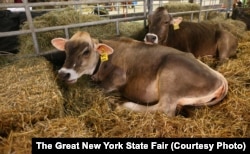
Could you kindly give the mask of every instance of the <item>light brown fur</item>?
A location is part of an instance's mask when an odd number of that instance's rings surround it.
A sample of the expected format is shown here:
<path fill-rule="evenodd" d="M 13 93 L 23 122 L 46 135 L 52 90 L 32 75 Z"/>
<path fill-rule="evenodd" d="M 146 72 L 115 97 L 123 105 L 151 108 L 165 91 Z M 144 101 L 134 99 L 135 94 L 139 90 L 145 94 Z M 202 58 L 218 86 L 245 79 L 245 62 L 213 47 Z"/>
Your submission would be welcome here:
<path fill-rule="evenodd" d="M 81 38 L 84 37 L 91 37 L 86 35 L 81 35 L 81 31 L 71 38 L 75 38 L 72 43 L 72 39 L 65 41 L 65 47 L 75 47 L 78 42 L 82 42 L 77 46 L 81 49 L 75 48 L 65 48 L 67 56 L 72 58 L 66 59 L 65 64 L 59 71 L 64 80 L 74 80 L 85 74 L 91 75 L 94 80 L 98 82 L 109 92 L 115 90 L 119 91 L 129 101 L 122 104 L 122 106 L 134 111 L 148 112 L 161 111 L 165 113 L 169 116 L 175 116 L 177 105 L 213 105 L 220 102 L 227 94 L 228 90 L 227 80 L 218 72 L 212 69 L 205 64 L 195 58 L 192 54 L 181 52 L 173 48 L 159 45 L 150 45 L 128 38 L 123 38 L 112 40 L 102 40 L 102 42 L 96 42 L 91 38 Z M 100 54 L 105 52 L 108 54 L 108 60 L 99 62 L 100 58 Z M 57 47 L 57 37 L 52 44 Z"/>
<path fill-rule="evenodd" d="M 155 39 L 157 39 L 159 44 L 175 48 L 181 51 L 186 52 L 192 53 L 196 58 L 210 55 L 218 59 L 222 62 L 228 58 L 236 56 L 236 51 L 238 44 L 238 40 L 233 34 L 228 31 L 224 30 L 220 24 L 213 24 L 205 22 L 200 22 L 198 23 L 185 21 L 179 22 L 178 29 L 174 29 L 174 26 L 172 25 L 173 19 L 168 12 L 164 7 L 158 7 L 153 13 L 149 15 L 148 20 L 148 34 L 146 34 L 145 39 L 146 42 L 154 42 Z"/>

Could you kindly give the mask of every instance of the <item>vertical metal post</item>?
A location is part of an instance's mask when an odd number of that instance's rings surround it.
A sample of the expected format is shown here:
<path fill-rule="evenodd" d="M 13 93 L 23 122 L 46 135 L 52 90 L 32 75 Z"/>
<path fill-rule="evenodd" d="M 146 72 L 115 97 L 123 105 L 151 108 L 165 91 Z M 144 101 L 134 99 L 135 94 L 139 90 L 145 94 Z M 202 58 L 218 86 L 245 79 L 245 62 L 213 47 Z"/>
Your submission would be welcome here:
<path fill-rule="evenodd" d="M 116 20 L 116 32 L 118 36 L 120 35 L 119 24 L 118 20 L 117 22 Z"/>
<path fill-rule="evenodd" d="M 230 11 L 233 5 L 232 2 L 232 0 L 227 0 L 228 2 L 228 4 L 226 10 L 226 18 L 229 18 L 230 16 Z"/>
<path fill-rule="evenodd" d="M 69 33 L 69 29 L 67 28 L 64 29 L 65 35 L 65 36 L 68 40 L 70 38 Z"/>
<path fill-rule="evenodd" d="M 200 5 L 199 16 L 198 21 L 199 23 L 201 19 L 201 15 L 202 5 L 202 0 L 200 0 Z"/>
<path fill-rule="evenodd" d="M 152 11 L 153 9 L 153 0 L 147 0 L 148 11 L 149 15 Z"/>
<path fill-rule="evenodd" d="M 34 25 L 33 23 L 31 14 L 29 5 L 28 4 L 27 0 L 23 0 L 23 2 L 25 5 L 25 11 L 26 15 L 30 30 L 31 30 L 32 37 L 34 45 L 35 52 L 38 54 L 39 54 L 39 46 L 37 41 L 37 37 L 35 31 Z"/>
<path fill-rule="evenodd" d="M 153 9 L 153 0 L 144 0 L 144 17 L 145 15 L 144 24 L 145 29 L 147 25 L 146 21 L 147 23 L 147 15 L 152 13 Z M 149 13 L 146 13 L 147 12 Z"/>

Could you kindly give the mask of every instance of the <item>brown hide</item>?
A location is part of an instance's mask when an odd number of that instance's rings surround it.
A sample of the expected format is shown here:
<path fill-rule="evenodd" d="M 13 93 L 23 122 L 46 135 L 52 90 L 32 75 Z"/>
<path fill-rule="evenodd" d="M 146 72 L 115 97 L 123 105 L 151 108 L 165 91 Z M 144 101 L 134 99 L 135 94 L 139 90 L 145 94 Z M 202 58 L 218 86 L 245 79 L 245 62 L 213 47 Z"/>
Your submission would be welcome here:
<path fill-rule="evenodd" d="M 211 24 L 206 22 L 194 23 L 195 22 L 182 21 L 179 25 L 179 29 L 175 29 L 171 23 L 173 19 L 168 13 L 166 9 L 162 7 L 158 7 L 155 12 L 148 17 L 149 29 L 148 33 L 145 37 L 145 41 L 154 42 L 147 36 L 154 34 L 158 37 L 158 43 L 162 45 L 167 45 L 165 46 L 173 47 L 182 51 L 187 52 L 193 53 L 195 57 L 210 55 L 216 57 L 221 60 L 228 59 L 228 58 L 236 55 L 236 51 L 238 44 L 238 40 L 234 35 L 227 31 L 222 29 L 219 24 Z"/>
<path fill-rule="evenodd" d="M 59 71 L 59 76 L 64 77 L 62 79 L 71 83 L 83 75 L 92 75 L 92 80 L 99 82 L 102 87 L 109 92 L 114 90 L 118 91 L 131 102 L 124 102 L 122 106 L 134 111 L 151 111 L 149 112 L 159 111 L 163 112 L 170 116 L 175 116 L 176 105 L 192 105 L 196 106 L 209 105 L 213 105 L 220 102 L 226 96 L 228 89 L 227 80 L 219 73 L 198 60 L 191 54 L 187 53 L 168 47 L 155 44 L 151 45 L 127 38 L 120 38 L 113 40 L 102 40 L 101 43 L 94 39 L 90 39 L 88 34 L 82 32 L 78 32 L 69 40 L 60 38 L 53 39 L 52 44 L 59 50 L 66 50 L 67 58 L 64 65 Z M 111 50 L 106 61 L 100 61 L 100 54 L 107 50 Z M 63 48 L 62 44 L 65 44 L 65 48 Z"/>
<path fill-rule="evenodd" d="M 173 30 L 173 25 L 170 25 L 169 29 L 167 42 L 165 45 L 181 50 L 181 51 L 193 53 L 195 57 L 210 55 L 220 59 L 221 60 L 223 60 L 236 55 L 236 51 L 238 43 L 238 42 L 235 36 L 229 32 L 225 30 L 219 29 L 220 25 L 211 24 L 203 22 L 199 23 L 187 22 L 183 21 L 185 22 L 180 23 L 179 27 L 181 27 L 177 30 Z"/>
<path fill-rule="evenodd" d="M 113 64 L 109 62 L 111 61 L 106 61 L 108 62 L 102 62 L 99 67 L 98 71 L 93 75 L 92 74 L 92 79 L 97 82 L 100 82 L 100 86 L 105 89 L 106 92 L 111 92 L 117 90 L 126 83 L 126 75 L 124 71 L 120 68 L 116 66 L 112 65 Z M 113 55 L 109 56 L 112 57 L 112 56 Z"/>
<path fill-rule="evenodd" d="M 246 24 L 247 28 L 247 30 L 250 30 L 250 9 L 249 7 L 245 8 L 241 8 L 237 7 L 235 9 L 234 7 L 231 18 L 235 20 L 239 20 L 244 22 Z"/>

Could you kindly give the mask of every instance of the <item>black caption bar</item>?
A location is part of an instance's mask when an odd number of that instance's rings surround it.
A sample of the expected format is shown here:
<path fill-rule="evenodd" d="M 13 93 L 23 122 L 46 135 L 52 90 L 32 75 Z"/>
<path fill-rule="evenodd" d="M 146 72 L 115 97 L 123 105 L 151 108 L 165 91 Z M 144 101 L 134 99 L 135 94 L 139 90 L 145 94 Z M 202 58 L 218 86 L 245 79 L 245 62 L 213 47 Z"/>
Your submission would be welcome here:
<path fill-rule="evenodd" d="M 250 143 L 250 138 L 32 138 L 32 154 L 38 154 L 48 152 L 66 152 L 72 154 L 88 152 L 104 152 L 125 153 L 135 151 L 142 151 L 162 153 L 171 152 L 210 152 L 208 153 L 217 152 L 226 152 L 249 153 Z"/>

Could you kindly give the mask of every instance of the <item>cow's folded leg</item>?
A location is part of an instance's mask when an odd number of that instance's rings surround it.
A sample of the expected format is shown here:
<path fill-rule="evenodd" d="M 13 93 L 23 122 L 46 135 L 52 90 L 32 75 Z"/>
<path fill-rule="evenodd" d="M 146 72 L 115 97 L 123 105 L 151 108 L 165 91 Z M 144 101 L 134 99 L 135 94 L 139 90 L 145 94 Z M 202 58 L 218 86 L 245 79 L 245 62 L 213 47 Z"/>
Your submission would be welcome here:
<path fill-rule="evenodd" d="M 170 117 L 174 117 L 176 115 L 177 103 L 177 102 L 173 100 L 166 96 L 165 97 L 167 98 L 162 97 L 159 102 L 158 104 L 159 104 L 158 110 L 162 110 L 164 113 Z"/>
<path fill-rule="evenodd" d="M 171 104 L 161 101 L 160 101 L 156 104 L 148 106 L 150 105 L 143 105 L 132 102 L 126 102 L 122 104 L 121 103 L 121 107 L 123 107 L 129 110 L 137 112 L 151 112 L 162 111 L 167 115 L 170 117 L 174 117 L 176 114 L 176 110 L 177 104 L 175 103 L 169 103 Z"/>
<path fill-rule="evenodd" d="M 159 110 L 160 105 L 158 103 L 153 105 L 145 105 L 139 104 L 132 102 L 126 102 L 122 104 L 121 103 L 121 107 L 123 107 L 129 110 L 137 112 L 154 112 L 158 110 Z"/>

